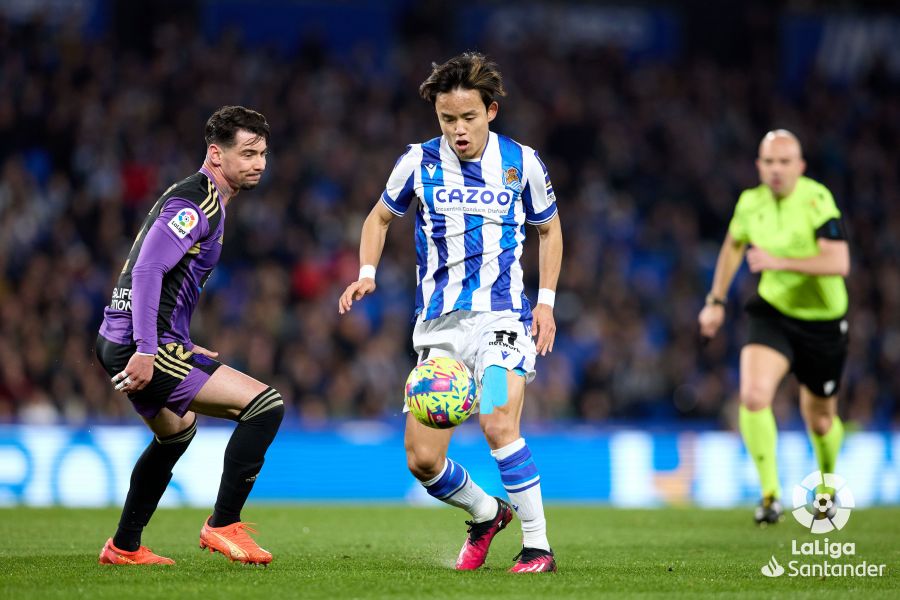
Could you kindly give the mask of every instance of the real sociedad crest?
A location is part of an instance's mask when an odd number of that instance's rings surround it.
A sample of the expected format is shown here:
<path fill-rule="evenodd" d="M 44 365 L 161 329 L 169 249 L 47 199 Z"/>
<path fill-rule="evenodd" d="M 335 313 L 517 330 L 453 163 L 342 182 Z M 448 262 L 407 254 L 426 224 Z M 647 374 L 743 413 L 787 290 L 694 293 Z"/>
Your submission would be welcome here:
<path fill-rule="evenodd" d="M 521 191 L 521 183 L 519 173 L 516 167 L 509 167 L 505 172 L 505 186 L 516 191 Z"/>

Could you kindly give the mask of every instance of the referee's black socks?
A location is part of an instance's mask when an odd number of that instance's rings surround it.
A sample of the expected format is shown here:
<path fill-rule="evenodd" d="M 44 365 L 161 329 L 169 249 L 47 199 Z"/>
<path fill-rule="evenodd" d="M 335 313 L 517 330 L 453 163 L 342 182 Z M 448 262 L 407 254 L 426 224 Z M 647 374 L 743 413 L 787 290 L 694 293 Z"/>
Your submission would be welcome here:
<path fill-rule="evenodd" d="M 152 516 L 172 476 L 172 469 L 188 447 L 194 437 L 197 427 L 195 418 L 192 424 L 183 431 L 163 438 L 155 437 L 142 454 L 136 463 L 131 476 L 130 486 L 116 533 L 112 541 L 117 548 L 127 551 L 136 551 L 140 545 L 142 531 Z"/>
<path fill-rule="evenodd" d="M 263 464 L 265 453 L 273 440 L 283 419 L 284 412 L 283 399 L 275 389 L 269 387 L 250 402 L 237 417 L 238 424 L 231 437 L 225 451 L 223 473 L 213 515 L 208 522 L 211 527 L 222 527 L 240 521 L 241 511 Z"/>

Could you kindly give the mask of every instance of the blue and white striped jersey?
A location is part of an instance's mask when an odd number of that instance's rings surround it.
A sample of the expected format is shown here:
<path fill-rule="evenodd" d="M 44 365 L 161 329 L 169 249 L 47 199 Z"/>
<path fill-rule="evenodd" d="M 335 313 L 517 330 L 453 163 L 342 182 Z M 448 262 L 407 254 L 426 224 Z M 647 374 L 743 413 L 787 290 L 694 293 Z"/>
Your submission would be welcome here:
<path fill-rule="evenodd" d="M 424 314 L 424 319 L 429 320 L 456 310 L 467 310 L 479 312 L 512 310 L 519 313 L 522 321 L 531 321 L 531 306 L 525 295 L 520 261 L 525 235 L 525 224 L 540 224 L 550 221 L 557 213 L 554 193 L 546 168 L 533 149 L 491 131 L 481 160 L 461 161 L 443 136 L 424 143 L 411 145 L 396 164 L 380 200 L 395 214 L 403 216 L 413 199 L 417 198 L 415 241 L 417 260 L 416 315 Z"/>

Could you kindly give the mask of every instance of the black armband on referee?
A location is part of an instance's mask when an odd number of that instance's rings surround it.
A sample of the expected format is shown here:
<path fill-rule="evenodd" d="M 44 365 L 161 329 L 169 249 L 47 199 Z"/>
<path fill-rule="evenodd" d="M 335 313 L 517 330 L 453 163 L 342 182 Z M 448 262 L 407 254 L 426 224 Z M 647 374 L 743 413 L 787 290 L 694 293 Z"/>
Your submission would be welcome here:
<path fill-rule="evenodd" d="M 832 218 L 819 227 L 815 232 L 815 235 L 817 239 L 821 238 L 838 241 L 844 241 L 847 239 L 845 229 L 842 220 L 838 218 Z"/>

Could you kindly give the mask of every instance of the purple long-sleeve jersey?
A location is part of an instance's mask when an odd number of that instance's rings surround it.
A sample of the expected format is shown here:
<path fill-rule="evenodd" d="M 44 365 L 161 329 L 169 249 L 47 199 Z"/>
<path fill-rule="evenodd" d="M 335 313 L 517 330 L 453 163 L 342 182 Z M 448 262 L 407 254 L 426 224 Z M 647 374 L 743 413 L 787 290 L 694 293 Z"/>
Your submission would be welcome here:
<path fill-rule="evenodd" d="M 123 344 L 136 344 L 139 352 L 156 353 L 159 346 L 171 342 L 182 344 L 187 351 L 193 347 L 189 332 L 190 319 L 197 304 L 201 290 L 219 259 L 222 250 L 225 212 L 211 174 L 202 170 L 170 187 L 153 206 L 139 231 L 113 292 L 111 302 L 104 310 L 104 318 L 99 334 L 113 342 Z"/>

